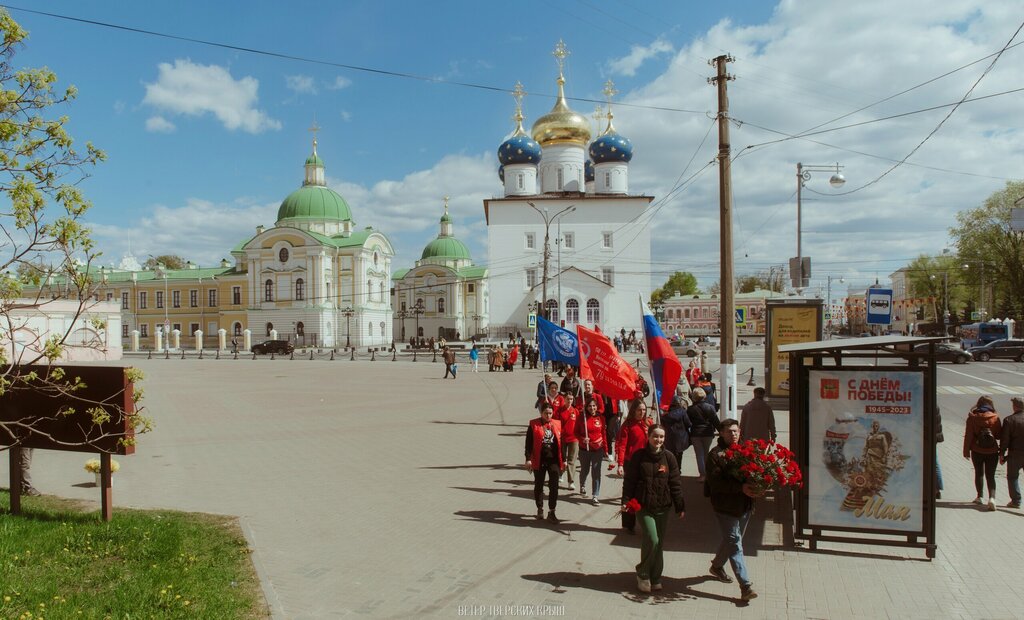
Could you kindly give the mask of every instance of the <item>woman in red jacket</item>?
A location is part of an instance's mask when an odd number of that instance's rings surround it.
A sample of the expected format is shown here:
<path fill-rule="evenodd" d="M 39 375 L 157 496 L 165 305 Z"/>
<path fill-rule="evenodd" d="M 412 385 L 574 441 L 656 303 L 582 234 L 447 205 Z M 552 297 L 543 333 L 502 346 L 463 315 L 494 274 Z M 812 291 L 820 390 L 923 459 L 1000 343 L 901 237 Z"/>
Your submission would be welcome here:
<path fill-rule="evenodd" d="M 559 523 L 555 513 L 558 496 L 558 482 L 564 463 L 562 459 L 561 442 L 562 431 L 560 422 L 553 419 L 554 409 L 546 402 L 541 409 L 541 417 L 530 421 L 525 444 L 526 469 L 534 473 L 534 496 L 537 509 L 537 519 L 543 518 L 543 489 L 545 477 L 547 477 L 549 494 L 548 501 L 549 510 L 547 520 L 553 523 Z"/>
<path fill-rule="evenodd" d="M 598 411 L 596 400 L 591 400 L 586 404 L 585 419 L 577 423 L 577 434 L 581 466 L 580 485 L 580 494 L 586 496 L 586 482 L 589 473 L 592 479 L 592 502 L 598 505 L 601 485 L 601 465 L 605 452 L 605 439 L 604 418 Z"/>
<path fill-rule="evenodd" d="M 995 475 L 999 451 L 998 442 L 1001 432 L 1000 420 L 990 396 L 981 396 L 967 417 L 964 436 L 963 455 L 965 459 L 970 459 L 974 467 L 977 496 L 974 500 L 974 504 L 983 505 L 983 478 L 987 483 L 989 498 L 987 507 L 989 511 L 996 511 L 995 499 L 996 485 Z"/>
<path fill-rule="evenodd" d="M 642 399 L 635 399 L 630 404 L 627 419 L 620 428 L 615 446 L 618 475 L 623 475 L 623 468 L 635 452 L 644 448 L 648 442 L 648 428 L 651 422 L 647 417 L 647 408 Z M 631 532 L 634 531 L 636 522 L 636 513 L 624 512 L 622 516 L 622 527 Z M 623 503 L 629 500 L 624 495 Z"/>
<path fill-rule="evenodd" d="M 579 453 L 579 442 L 576 436 L 576 428 L 583 414 L 577 406 L 574 395 L 567 393 L 563 407 L 555 410 L 555 418 L 561 422 L 562 428 L 562 453 L 568 480 L 568 488 L 570 492 L 575 491 L 576 471 L 576 466 Z"/>

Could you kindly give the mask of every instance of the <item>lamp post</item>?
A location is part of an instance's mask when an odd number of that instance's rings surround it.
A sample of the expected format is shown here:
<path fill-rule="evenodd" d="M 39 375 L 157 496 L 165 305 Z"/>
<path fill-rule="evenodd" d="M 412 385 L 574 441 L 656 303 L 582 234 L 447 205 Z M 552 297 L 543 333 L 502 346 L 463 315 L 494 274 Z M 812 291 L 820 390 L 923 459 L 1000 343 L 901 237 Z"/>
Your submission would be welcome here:
<path fill-rule="evenodd" d="M 350 334 L 350 320 L 354 313 L 354 309 L 350 306 L 346 306 L 341 312 L 346 318 L 346 348 L 351 347 Z"/>
<path fill-rule="evenodd" d="M 948 335 L 950 319 L 949 306 L 948 272 L 947 270 L 943 272 L 943 309 L 942 318 L 944 326 L 944 335 Z M 934 274 L 930 275 L 930 279 L 935 280 L 937 276 Z M 940 319 L 936 310 L 936 322 Z"/>
<path fill-rule="evenodd" d="M 415 316 L 416 326 L 416 331 L 415 335 L 418 339 L 419 335 L 419 317 L 425 312 L 425 308 L 423 304 L 422 300 L 418 300 L 416 304 L 413 306 L 412 311 Z"/>
<path fill-rule="evenodd" d="M 547 309 L 547 294 L 548 266 L 550 254 L 549 237 L 550 223 L 563 214 L 575 208 L 575 206 L 571 205 L 561 210 L 553 216 L 550 216 L 547 207 L 542 210 L 529 201 L 527 204 L 541 215 L 545 225 L 543 259 L 542 304 L 541 306 L 544 318 L 550 319 Z"/>
<path fill-rule="evenodd" d="M 397 315 L 401 322 L 401 335 L 400 340 L 404 341 L 406 337 L 405 323 L 404 322 L 408 315 L 408 311 L 404 308 L 400 309 L 397 314 Z"/>
<path fill-rule="evenodd" d="M 558 288 L 558 299 L 559 315 L 560 319 L 563 318 L 561 313 L 562 305 L 561 282 L 561 259 L 560 261 L 561 248 L 563 244 L 563 239 L 560 232 L 561 216 L 566 215 L 575 211 L 575 206 L 571 206 L 558 214 L 553 218 L 558 220 L 556 236 L 557 254 L 557 268 L 559 273 Z"/>
<path fill-rule="evenodd" d="M 479 333 L 479 320 L 484 317 L 481 316 L 483 315 L 478 314 L 474 314 L 472 318 L 474 319 L 475 323 L 475 328 L 473 336 L 475 338 Z"/>
<path fill-rule="evenodd" d="M 845 178 L 840 172 L 843 167 L 838 164 L 832 165 L 805 165 L 797 162 L 797 189 L 796 193 L 797 203 L 797 253 L 795 265 L 791 270 L 795 289 L 798 294 L 802 294 L 806 277 L 803 266 L 802 241 L 802 190 L 804 183 L 810 180 L 813 172 L 834 172 L 828 181 L 833 188 L 840 188 L 845 182 Z"/>

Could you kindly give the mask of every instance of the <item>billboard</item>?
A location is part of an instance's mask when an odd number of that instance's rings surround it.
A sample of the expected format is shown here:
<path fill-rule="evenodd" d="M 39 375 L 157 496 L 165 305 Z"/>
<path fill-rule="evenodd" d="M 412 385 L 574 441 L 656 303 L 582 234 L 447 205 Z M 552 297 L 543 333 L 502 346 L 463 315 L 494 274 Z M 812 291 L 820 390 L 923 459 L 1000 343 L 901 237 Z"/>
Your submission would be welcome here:
<path fill-rule="evenodd" d="M 806 485 L 807 527 L 851 529 L 884 532 L 922 532 L 925 528 L 924 514 L 926 510 L 924 476 L 932 471 L 925 461 L 925 379 L 923 371 L 818 369 L 808 371 L 807 394 L 808 411 Z"/>
<path fill-rule="evenodd" d="M 790 387 L 789 353 L 779 353 L 779 347 L 783 345 L 819 341 L 821 334 L 821 319 L 822 307 L 819 299 L 814 305 L 785 303 L 774 304 L 769 300 L 766 304 L 768 315 L 765 380 L 768 397 L 788 398 Z"/>

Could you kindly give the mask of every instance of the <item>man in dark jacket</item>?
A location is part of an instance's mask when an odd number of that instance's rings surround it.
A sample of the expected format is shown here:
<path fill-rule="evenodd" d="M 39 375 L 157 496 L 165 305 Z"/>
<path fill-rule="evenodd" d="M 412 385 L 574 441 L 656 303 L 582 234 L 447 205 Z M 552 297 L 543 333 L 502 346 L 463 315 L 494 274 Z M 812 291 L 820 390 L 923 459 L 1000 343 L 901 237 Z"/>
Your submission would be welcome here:
<path fill-rule="evenodd" d="M 704 481 L 706 475 L 705 460 L 714 438 L 715 432 L 719 425 L 719 419 L 713 406 L 704 401 L 706 394 L 702 388 L 695 388 L 692 393 L 694 403 L 688 408 L 687 413 L 692 424 L 691 435 L 692 444 L 695 450 L 695 455 L 699 473 L 698 481 Z"/>
<path fill-rule="evenodd" d="M 1011 402 L 1013 413 L 1003 420 L 999 447 L 1000 463 L 1005 463 L 1007 467 L 1007 479 L 1011 500 L 1007 507 L 1020 509 L 1022 500 L 1019 479 L 1019 474 L 1024 465 L 1024 398 L 1018 397 L 1012 397 Z"/>
<path fill-rule="evenodd" d="M 445 364 L 445 374 L 443 378 L 447 378 L 450 374 L 453 380 L 456 379 L 455 356 L 454 350 L 450 349 L 446 345 L 443 349 L 443 360 Z"/>
<path fill-rule="evenodd" d="M 747 573 L 743 553 L 742 539 L 753 511 L 753 498 L 761 495 L 752 486 L 737 477 L 730 469 L 728 461 L 724 454 L 729 447 L 737 443 L 740 436 L 740 425 L 736 419 L 725 419 L 719 425 L 720 437 L 717 445 L 708 456 L 706 494 L 710 496 L 712 506 L 720 527 L 722 541 L 716 554 L 712 560 L 709 574 L 725 584 L 733 581 L 724 570 L 725 561 L 729 561 L 740 585 L 742 599 L 748 601 L 757 597 Z"/>
<path fill-rule="evenodd" d="M 682 469 L 682 454 L 691 446 L 690 432 L 692 424 L 687 412 L 687 405 L 682 396 L 676 395 L 673 399 L 669 409 L 661 413 L 661 422 L 665 426 L 667 434 L 665 448 L 675 456 L 681 471 Z"/>

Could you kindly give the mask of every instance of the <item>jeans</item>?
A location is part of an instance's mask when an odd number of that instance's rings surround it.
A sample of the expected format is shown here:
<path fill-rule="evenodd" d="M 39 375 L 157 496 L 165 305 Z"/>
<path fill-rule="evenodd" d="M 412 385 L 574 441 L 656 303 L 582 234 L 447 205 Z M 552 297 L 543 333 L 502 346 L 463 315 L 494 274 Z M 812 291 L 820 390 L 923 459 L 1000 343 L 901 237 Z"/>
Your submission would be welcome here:
<path fill-rule="evenodd" d="M 716 554 L 712 561 L 712 567 L 722 568 L 728 559 L 739 583 L 743 588 L 751 585 L 745 564 L 743 553 L 742 539 L 753 511 L 748 511 L 739 517 L 717 512 L 714 513 L 718 521 L 722 537 L 722 541 Z"/>
<path fill-rule="evenodd" d="M 30 471 L 34 448 L 21 448 L 19 462 L 20 460 L 21 476 L 21 490 L 25 491 L 32 488 L 31 472 Z"/>
<path fill-rule="evenodd" d="M 576 478 L 576 466 L 579 453 L 579 443 L 566 441 L 563 445 L 563 457 L 568 478 L 569 485 L 575 484 Z"/>
<path fill-rule="evenodd" d="M 584 450 L 579 452 L 581 466 L 580 481 L 580 487 L 581 493 L 585 488 L 587 480 L 589 474 L 592 480 L 592 495 L 599 498 L 601 486 L 601 466 L 603 462 L 604 449 L 592 450 Z"/>
<path fill-rule="evenodd" d="M 1024 468 L 1024 451 L 1009 451 L 1006 456 L 1007 480 L 1011 501 L 1016 504 L 1021 504 L 1022 499 L 1020 487 L 1019 476 L 1021 469 Z"/>
<path fill-rule="evenodd" d="M 637 576 L 641 579 L 648 579 L 653 583 L 659 583 L 661 579 L 664 565 L 663 552 L 663 545 L 667 522 L 670 511 L 650 512 L 642 508 L 636 515 L 641 527 L 642 534 L 640 563 L 636 567 Z"/>
<path fill-rule="evenodd" d="M 549 510 L 554 511 L 557 505 L 558 493 L 558 483 L 560 475 L 559 464 L 557 460 L 547 463 L 541 463 L 540 468 L 534 471 L 535 484 L 534 485 L 534 496 L 536 505 L 539 510 L 543 507 L 543 490 L 545 475 L 548 479 L 548 504 Z"/>
<path fill-rule="evenodd" d="M 706 458 L 710 450 L 714 437 L 710 436 L 706 437 L 692 436 L 691 441 L 694 450 L 699 476 L 704 478 L 706 475 L 705 464 Z"/>
<path fill-rule="evenodd" d="M 971 458 L 974 467 L 975 479 L 975 487 L 979 498 L 983 493 L 983 477 L 987 483 L 990 498 L 995 497 L 996 485 L 995 474 L 998 461 L 998 454 L 982 454 L 972 451 Z"/>
<path fill-rule="evenodd" d="M 940 464 L 938 460 L 938 456 L 936 454 L 936 490 L 940 491 L 944 490 L 943 478 L 941 469 Z"/>

